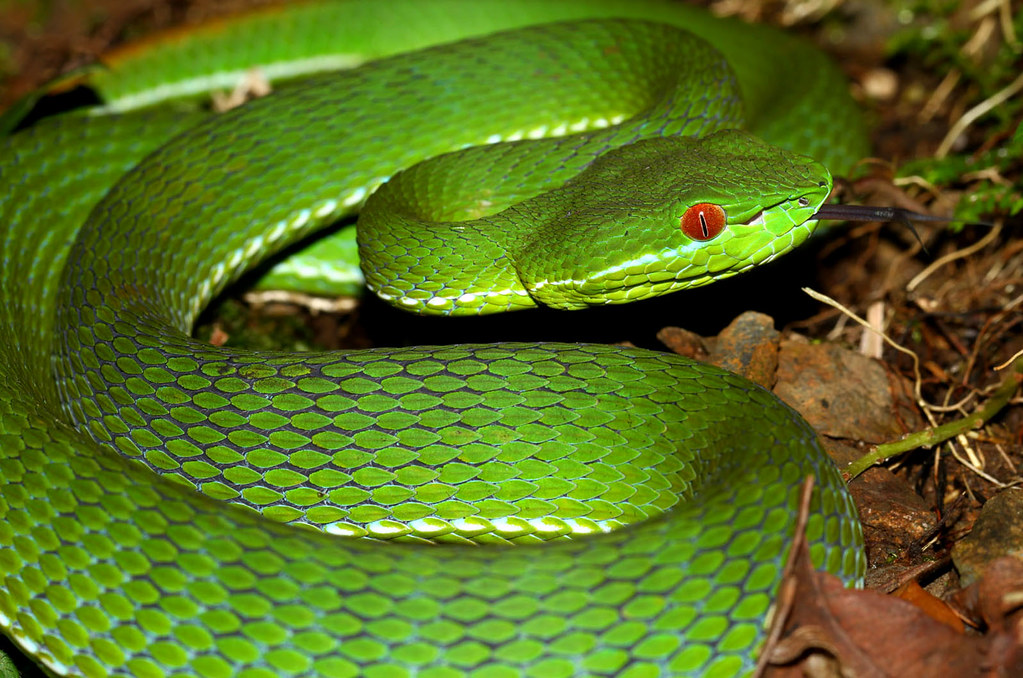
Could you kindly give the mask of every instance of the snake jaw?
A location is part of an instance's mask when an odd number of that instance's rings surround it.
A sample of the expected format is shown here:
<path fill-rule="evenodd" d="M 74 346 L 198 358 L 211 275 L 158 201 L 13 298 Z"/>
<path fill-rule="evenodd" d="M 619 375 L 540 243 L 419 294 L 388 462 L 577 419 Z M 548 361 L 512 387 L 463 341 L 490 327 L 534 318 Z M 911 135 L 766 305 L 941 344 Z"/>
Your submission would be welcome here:
<path fill-rule="evenodd" d="M 742 223 L 746 226 L 751 227 L 761 227 L 766 226 L 766 220 L 764 216 L 764 212 L 765 211 L 761 210 L 752 218 Z"/>

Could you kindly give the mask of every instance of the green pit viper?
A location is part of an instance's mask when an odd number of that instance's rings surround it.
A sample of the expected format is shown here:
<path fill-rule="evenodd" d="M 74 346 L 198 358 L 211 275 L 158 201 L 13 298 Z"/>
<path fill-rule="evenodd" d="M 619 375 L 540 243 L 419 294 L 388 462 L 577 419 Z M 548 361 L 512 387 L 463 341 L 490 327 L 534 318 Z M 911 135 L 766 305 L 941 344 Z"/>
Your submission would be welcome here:
<path fill-rule="evenodd" d="M 805 421 L 767 392 L 723 371 L 655 351 L 587 344 L 507 344 L 388 348 L 327 354 L 271 354 L 205 344 L 189 336 L 198 312 L 246 269 L 325 225 L 361 210 L 357 239 L 343 229 L 332 240 L 359 250 L 369 289 L 414 313 L 479 314 L 543 305 L 569 309 L 629 301 L 713 282 L 771 259 L 806 241 L 832 186 L 825 164 L 842 172 L 866 152 L 862 123 L 833 64 L 804 43 L 766 28 L 715 19 L 687 6 L 653 1 L 349 2 L 276 8 L 118 54 L 88 77 L 106 100 L 106 115 L 59 115 L 10 136 L 0 152 L 2 254 L 0 334 L 0 624 L 5 634 L 48 671 L 61 675 L 419 677 L 732 675 L 751 672 L 794 526 L 801 480 L 817 478 L 807 530 L 814 562 L 854 583 L 864 572 L 861 530 L 844 484 Z M 128 109 L 221 86 L 256 61 L 273 77 L 365 62 L 366 66 L 283 85 L 272 95 L 216 117 L 177 108 Z"/>

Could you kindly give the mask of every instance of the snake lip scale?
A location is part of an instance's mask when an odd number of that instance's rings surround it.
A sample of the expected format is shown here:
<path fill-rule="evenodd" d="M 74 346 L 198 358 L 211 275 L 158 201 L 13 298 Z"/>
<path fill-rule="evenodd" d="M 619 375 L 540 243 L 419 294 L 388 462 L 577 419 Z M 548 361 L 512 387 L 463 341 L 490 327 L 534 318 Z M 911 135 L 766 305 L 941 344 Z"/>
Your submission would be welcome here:
<path fill-rule="evenodd" d="M 861 529 L 845 485 L 805 420 L 771 394 L 737 376 L 672 354 L 584 343 L 495 343 L 298 354 L 212 346 L 190 336 L 196 314 L 246 269 L 334 221 L 358 215 L 358 226 L 340 229 L 271 270 L 265 284 L 335 295 L 344 276 L 413 314 L 476 315 L 549 306 L 568 310 L 627 302 L 707 284 L 777 258 L 811 237 L 831 188 L 831 169 L 842 172 L 866 152 L 861 121 L 836 68 L 808 45 L 770 29 L 714 19 L 690 7 L 655 0 L 349 1 L 290 4 L 120 52 L 84 75 L 106 103 L 95 115 L 58 115 L 1 140 L 0 170 L 0 630 L 55 675 L 392 677 L 742 675 L 752 672 L 796 517 L 802 479 L 817 478 L 806 532 L 813 562 L 855 584 L 865 571 Z M 169 92 L 197 91 L 259 52 L 282 72 L 338 60 L 360 68 L 305 77 L 234 111 L 214 116 L 179 105 L 128 110 Z"/>

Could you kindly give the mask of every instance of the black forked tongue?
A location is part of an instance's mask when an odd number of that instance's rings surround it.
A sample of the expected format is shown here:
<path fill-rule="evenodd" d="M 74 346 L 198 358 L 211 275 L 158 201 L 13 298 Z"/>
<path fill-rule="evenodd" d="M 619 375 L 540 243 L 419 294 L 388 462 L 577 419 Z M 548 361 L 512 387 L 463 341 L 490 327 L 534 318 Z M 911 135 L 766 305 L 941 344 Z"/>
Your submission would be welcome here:
<path fill-rule="evenodd" d="M 825 204 L 809 219 L 814 220 L 834 220 L 868 222 L 893 222 L 900 223 L 907 227 L 926 253 L 926 247 L 912 223 L 915 221 L 952 223 L 960 220 L 924 214 L 901 208 L 837 204 Z M 970 222 L 986 226 L 992 225 L 984 222 Z"/>
<path fill-rule="evenodd" d="M 900 208 L 890 207 L 879 207 L 839 204 L 824 204 L 810 219 L 819 220 L 838 220 L 868 222 L 897 222 L 908 224 L 913 221 L 950 222 L 956 220 L 924 214 Z"/>

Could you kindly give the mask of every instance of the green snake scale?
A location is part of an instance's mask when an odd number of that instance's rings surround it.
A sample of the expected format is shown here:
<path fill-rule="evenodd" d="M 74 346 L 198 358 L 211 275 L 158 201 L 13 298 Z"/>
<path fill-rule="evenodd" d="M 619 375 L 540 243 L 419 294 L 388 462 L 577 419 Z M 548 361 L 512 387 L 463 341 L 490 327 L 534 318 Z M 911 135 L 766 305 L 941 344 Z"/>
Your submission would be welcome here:
<path fill-rule="evenodd" d="M 199 311 L 244 270 L 319 228 L 363 208 L 357 238 L 369 287 L 398 306 L 420 313 L 480 314 L 540 304 L 568 308 L 623 302 L 711 282 L 780 255 L 808 238 L 832 182 L 824 166 L 727 128 L 739 127 L 843 170 L 864 151 L 861 128 L 833 65 L 798 40 L 663 2 L 348 2 L 277 9 L 120 57 L 92 80 L 113 111 L 220 82 L 160 70 L 161 62 L 229 72 L 250 58 L 319 69 L 333 49 L 352 62 L 425 47 L 337 74 L 312 76 L 221 116 L 171 109 L 47 119 L 6 139 L 0 151 L 0 257 L 0 629 L 55 675 L 417 677 L 734 675 L 751 671 L 793 528 L 800 482 L 811 473 L 818 479 L 807 530 L 814 562 L 852 582 L 863 575 L 862 537 L 849 494 L 807 423 L 769 393 L 721 370 L 649 350 L 582 344 L 511 344 L 388 348 L 328 354 L 278 354 L 207 345 L 188 334 Z M 437 47 L 424 45 L 505 29 L 518 29 Z"/>

